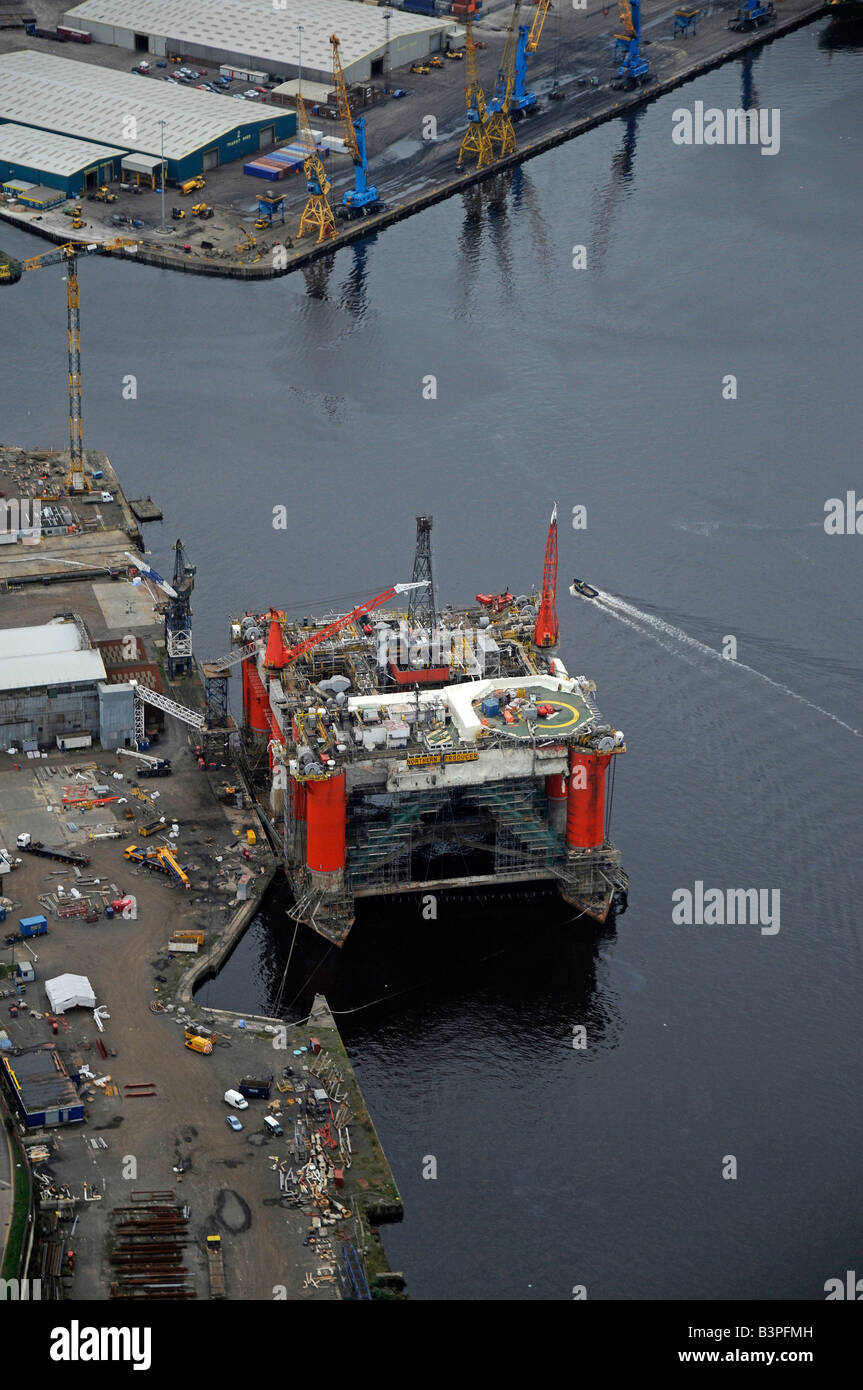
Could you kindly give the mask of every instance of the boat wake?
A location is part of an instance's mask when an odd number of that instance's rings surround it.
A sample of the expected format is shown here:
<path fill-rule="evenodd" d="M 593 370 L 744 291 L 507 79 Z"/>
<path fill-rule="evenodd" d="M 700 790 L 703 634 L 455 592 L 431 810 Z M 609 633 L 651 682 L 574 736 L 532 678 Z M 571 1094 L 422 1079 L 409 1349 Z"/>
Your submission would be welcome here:
<path fill-rule="evenodd" d="M 834 714 L 789 687 L 741 661 L 725 659 L 722 654 L 657 616 L 646 612 L 618 597 L 599 590 L 597 596 L 592 602 L 628 626 L 651 638 L 672 654 L 693 664 L 698 663 L 692 658 L 696 655 L 721 662 L 724 666 L 744 671 L 838 725 L 858 738 L 863 737 L 863 732 L 857 730 Z"/>

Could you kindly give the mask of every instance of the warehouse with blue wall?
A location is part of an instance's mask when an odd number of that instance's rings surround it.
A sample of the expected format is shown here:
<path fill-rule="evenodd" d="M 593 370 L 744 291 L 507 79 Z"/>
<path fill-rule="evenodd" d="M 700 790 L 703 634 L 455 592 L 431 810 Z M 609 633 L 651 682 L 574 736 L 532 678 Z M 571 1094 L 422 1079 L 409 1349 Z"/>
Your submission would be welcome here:
<path fill-rule="evenodd" d="M 296 135 L 296 114 L 279 107 L 240 102 L 224 96 L 178 87 L 173 83 L 117 72 L 31 50 L 0 54 L 0 123 L 33 129 L 35 148 L 38 132 L 46 132 L 123 155 L 138 154 L 165 159 L 168 180 L 176 184 L 239 159 L 246 159 Z M 36 157 L 29 160 L 22 154 L 15 162 L 32 173 L 10 175 L 47 183 L 47 172 Z M 78 196 L 74 178 L 80 171 L 66 168 L 69 196 Z"/>

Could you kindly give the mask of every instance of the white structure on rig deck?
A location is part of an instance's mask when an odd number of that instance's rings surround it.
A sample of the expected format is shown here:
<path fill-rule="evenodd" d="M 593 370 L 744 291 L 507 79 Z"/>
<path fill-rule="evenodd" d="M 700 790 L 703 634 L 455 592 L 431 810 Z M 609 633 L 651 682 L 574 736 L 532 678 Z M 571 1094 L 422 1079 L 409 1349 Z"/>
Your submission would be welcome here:
<path fill-rule="evenodd" d="M 337 32 L 346 81 L 359 83 L 384 74 L 388 36 L 383 10 L 348 0 L 279 0 L 221 0 L 215 6 L 211 0 L 86 0 L 65 13 L 63 24 L 90 32 L 96 41 L 162 57 L 170 53 L 215 64 L 227 63 L 284 77 L 297 77 L 299 61 L 297 25 L 302 25 L 302 74 L 313 81 L 332 82 L 332 51 L 328 36 Z M 392 9 L 389 13 L 389 68 L 410 63 L 441 47 L 442 35 L 453 28 L 452 21 Z"/>

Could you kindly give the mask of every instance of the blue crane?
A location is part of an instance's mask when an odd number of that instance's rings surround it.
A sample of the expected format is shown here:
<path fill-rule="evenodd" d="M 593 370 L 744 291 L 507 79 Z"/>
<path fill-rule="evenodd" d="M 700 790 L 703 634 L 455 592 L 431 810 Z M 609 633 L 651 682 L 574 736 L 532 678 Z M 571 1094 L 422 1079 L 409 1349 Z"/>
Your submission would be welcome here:
<path fill-rule="evenodd" d="M 615 88 L 643 85 L 650 80 L 649 64 L 641 51 L 641 0 L 618 0 L 619 14 L 622 32 L 615 35 L 615 57 L 622 59 L 616 78 L 610 85 Z"/>
<path fill-rule="evenodd" d="M 344 75 L 339 55 L 339 39 L 334 33 L 330 38 L 333 51 L 333 73 L 334 85 L 343 126 L 345 143 L 354 165 L 354 186 L 345 193 L 336 214 L 342 218 L 352 218 L 383 210 L 383 204 L 379 201 L 377 188 L 368 182 L 365 128 L 365 118 L 352 118 Z"/>
<path fill-rule="evenodd" d="M 744 4 L 739 7 L 735 17 L 728 22 L 728 28 L 740 32 L 759 27 L 770 22 L 774 19 L 774 5 L 773 0 L 745 0 Z"/>

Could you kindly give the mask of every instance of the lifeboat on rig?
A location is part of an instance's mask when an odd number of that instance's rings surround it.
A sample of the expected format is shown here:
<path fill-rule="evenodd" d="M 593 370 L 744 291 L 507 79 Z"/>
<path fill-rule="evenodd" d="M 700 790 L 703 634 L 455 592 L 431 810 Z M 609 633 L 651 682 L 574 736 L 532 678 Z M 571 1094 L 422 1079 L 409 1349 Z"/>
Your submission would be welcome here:
<path fill-rule="evenodd" d="M 477 594 L 476 599 L 479 604 L 495 613 L 500 613 L 502 610 L 513 602 L 514 598 L 513 594 L 506 592 L 497 595 L 485 594 Z"/>

